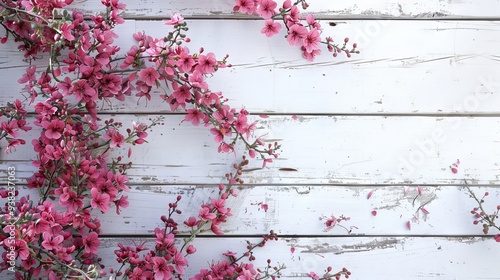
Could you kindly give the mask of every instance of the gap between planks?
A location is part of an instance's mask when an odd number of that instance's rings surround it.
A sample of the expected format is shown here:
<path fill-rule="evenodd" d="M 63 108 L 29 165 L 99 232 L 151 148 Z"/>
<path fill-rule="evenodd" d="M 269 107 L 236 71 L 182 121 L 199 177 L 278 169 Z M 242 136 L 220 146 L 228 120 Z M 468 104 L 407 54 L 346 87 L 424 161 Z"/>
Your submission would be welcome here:
<path fill-rule="evenodd" d="M 295 116 L 314 117 L 340 117 L 344 116 L 349 117 L 428 117 L 432 118 L 439 117 L 455 117 L 459 118 L 468 117 L 500 117 L 500 113 L 424 113 L 385 113 L 383 112 L 377 113 L 378 112 L 370 113 L 297 113 L 290 112 L 284 113 L 264 112 L 262 113 L 250 113 L 249 116 L 276 116 L 291 117 Z M 169 116 L 186 115 L 186 112 L 114 112 L 112 113 L 106 112 L 96 114 L 99 116 L 122 116 L 126 115 L 135 116 L 148 116 L 152 115 Z M 28 112 L 27 116 L 36 118 L 37 114 L 33 112 Z"/>
<path fill-rule="evenodd" d="M 412 234 L 357 234 L 333 235 L 321 234 L 313 235 L 309 234 L 305 235 L 281 234 L 277 233 L 278 239 L 311 238 L 382 238 L 437 238 L 460 239 L 487 238 L 494 238 L 496 234 L 492 234 L 484 235 L 486 234 L 468 235 L 434 235 Z M 216 239 L 243 239 L 262 238 L 263 234 L 268 234 L 263 232 L 262 234 L 248 235 L 229 234 L 219 235 L 214 235 L 200 234 L 196 235 L 197 238 Z M 153 234 L 100 234 L 99 237 L 103 239 L 124 238 L 128 238 L 132 239 L 134 238 L 147 239 L 153 241 L 155 238 Z M 179 234 L 174 237 L 180 239 L 189 238 L 191 235 L 183 234 Z"/>

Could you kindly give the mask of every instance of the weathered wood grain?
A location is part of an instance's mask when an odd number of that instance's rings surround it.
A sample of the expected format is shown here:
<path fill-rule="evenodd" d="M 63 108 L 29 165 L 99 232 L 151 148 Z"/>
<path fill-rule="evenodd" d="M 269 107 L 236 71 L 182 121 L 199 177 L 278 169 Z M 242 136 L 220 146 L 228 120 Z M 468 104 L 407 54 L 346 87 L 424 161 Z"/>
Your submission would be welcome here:
<path fill-rule="evenodd" d="M 274 264 L 284 264 L 287 268 L 284 272 L 284 279 L 308 279 L 305 274 L 314 271 L 321 273 L 329 266 L 339 270 L 346 266 L 352 273 L 350 279 L 468 279 L 472 280 L 481 279 L 496 279 L 499 272 L 497 264 L 500 260 L 495 241 L 491 239 L 480 238 L 406 237 L 379 237 L 375 238 L 359 237 L 335 237 L 331 238 L 287 238 L 274 242 L 269 242 L 266 246 L 255 251 L 256 261 L 254 266 L 263 267 L 270 258 Z M 208 239 L 200 238 L 193 243 L 198 251 L 190 259 L 190 265 L 186 271 L 186 276 L 190 277 L 195 275 L 201 268 L 205 268 L 210 264 L 212 259 L 219 260 L 225 257 L 220 255 L 230 250 L 241 254 L 246 246 L 245 239 L 241 238 L 212 238 Z M 109 239 L 103 241 L 104 249 L 100 251 L 106 264 L 114 264 L 115 256 L 113 252 L 118 242 L 132 246 L 134 240 L 138 245 L 146 239 Z M 149 247 L 155 240 L 149 239 Z M 248 239 L 254 243 L 259 239 Z M 291 253 L 291 247 L 295 248 L 295 253 Z M 114 269 L 120 267 L 115 264 Z"/>
<path fill-rule="evenodd" d="M 325 34 L 334 34 L 339 41 L 348 36 L 359 43 L 362 53 L 349 59 L 344 57 L 332 58 L 327 52 L 312 63 L 302 58 L 299 49 L 290 46 L 281 35 L 268 39 L 260 33 L 262 23 L 257 21 L 204 21 L 190 21 L 191 50 L 196 50 L 203 45 L 206 51 L 214 51 L 219 58 L 228 53 L 232 68 L 222 70 L 207 81 L 213 91 L 222 91 L 232 105 L 237 107 L 243 105 L 250 111 L 255 113 L 322 114 L 499 114 L 500 81 L 494 74 L 500 63 L 498 52 L 500 41 L 495 39 L 500 29 L 498 22 L 468 22 L 446 21 L 442 22 L 390 21 L 349 21 L 334 27 L 325 27 Z M 19 98 L 22 86 L 15 83 L 24 72 L 27 64 L 23 62 L 13 43 L 0 46 L 0 76 L 4 82 L 0 84 L 0 104 Z M 158 21 L 129 21 L 118 29 L 119 38 L 118 44 L 125 53 L 133 43 L 130 33 L 143 30 L 155 36 L 164 36 L 169 28 Z M 112 108 L 104 106 L 105 111 L 112 112 L 139 113 L 168 112 L 170 108 L 157 97 L 167 89 L 160 89 L 154 95 L 154 99 L 146 104 L 144 98 L 138 106 L 136 100 L 129 100 L 123 104 L 115 103 Z M 40 70 L 48 62 L 42 59 L 38 62 Z M 247 30 L 243 36 L 237 30 Z"/>
<path fill-rule="evenodd" d="M 236 189 L 238 196 L 227 200 L 226 207 L 230 207 L 233 214 L 221 228 L 227 235 L 259 235 L 273 230 L 281 235 L 294 236 L 345 236 L 350 232 L 355 235 L 388 236 L 415 235 L 448 236 L 483 235 L 481 226 L 472 224 L 474 218 L 469 211 L 478 206 L 463 186 L 444 186 L 422 187 L 420 196 L 416 186 L 357 186 L 317 185 L 315 186 L 241 186 Z M 101 221 L 102 233 L 106 235 L 152 235 L 155 228 L 162 225 L 160 219 L 161 213 L 167 214 L 167 204 L 174 201 L 179 194 L 184 198 L 178 203 L 182 214 L 174 216 L 177 221 L 186 221 L 190 216 L 198 217 L 201 203 L 208 203 L 217 196 L 218 190 L 216 186 L 178 186 L 159 185 L 155 186 L 133 186 L 128 194 L 130 205 L 117 216 L 113 208 L 105 215 L 95 214 Z M 486 191 L 490 193 L 486 199 L 485 210 L 492 214 L 500 202 L 500 187 L 470 187 L 480 198 Z M 350 217 L 350 221 L 341 222 L 340 225 L 326 232 L 325 220 L 319 218 L 332 215 Z M 181 224 L 179 229 L 181 234 L 187 234 L 190 230 Z M 366 199 L 369 192 L 373 192 L 372 198 Z M 410 230 L 406 227 L 409 220 L 412 226 Z M 377 212 L 374 217 L 372 210 Z M 267 210 L 261 206 L 267 205 Z"/>
<path fill-rule="evenodd" d="M 263 119 L 253 115 L 252 120 L 258 121 L 255 136 L 262 136 L 270 142 L 281 141 L 283 146 L 279 157 L 274 163 L 263 169 L 258 161 L 248 166 L 244 182 L 251 184 L 406 184 L 462 184 L 464 178 L 475 184 L 498 184 L 499 152 L 497 140 L 500 136 L 500 117 L 389 117 L 367 116 L 301 116 L 295 117 L 283 115 Z M 150 143 L 136 146 L 130 160 L 135 164 L 128 172 L 132 183 L 151 184 L 207 184 L 220 183 L 225 174 L 232 171 L 230 166 L 239 160 L 245 151 L 241 149 L 236 150 L 238 155 L 217 153 L 217 145 L 207 128 L 193 126 L 189 123 L 182 123 L 183 115 L 166 115 L 163 126 L 155 127 L 148 137 Z M 19 147 L 17 152 L 6 154 L 1 152 L 2 170 L 11 164 L 17 167 L 19 178 L 26 178 L 32 174 L 31 160 L 36 158 L 29 141 L 27 145 Z M 131 121 L 147 121 L 148 116 L 116 115 L 115 120 L 124 123 L 125 127 L 131 127 Z M 458 174 L 453 174 L 449 168 L 459 158 L 461 163 Z M 31 140 L 40 130 L 36 127 L 24 137 Z M 117 150 L 114 154 L 126 157 L 128 146 L 121 151 Z M 2 171 L 1 176 L 5 177 L 6 173 Z"/>
<path fill-rule="evenodd" d="M 309 1 L 310 7 L 306 12 L 315 14 L 319 16 L 336 18 L 340 17 L 373 18 L 406 18 L 433 19 L 451 17 L 497 17 L 500 6 L 499 1 L 493 0 L 439 1 L 425 1 L 416 2 L 400 0 L 386 0 L 374 2 L 367 0 L 356 0 L 354 1 Z M 142 0 L 138 1 L 121 1 L 128 5 L 124 17 L 131 18 L 165 18 L 174 13 L 178 12 L 187 17 L 220 18 L 244 18 L 244 16 L 233 13 L 234 0 L 219 0 L 215 1 L 205 0 L 191 0 L 187 1 L 177 0 Z M 87 13 L 94 13 L 102 10 L 101 6 L 99 1 L 78 1 L 72 6 L 83 10 Z M 276 1 L 280 6 L 282 1 Z"/>

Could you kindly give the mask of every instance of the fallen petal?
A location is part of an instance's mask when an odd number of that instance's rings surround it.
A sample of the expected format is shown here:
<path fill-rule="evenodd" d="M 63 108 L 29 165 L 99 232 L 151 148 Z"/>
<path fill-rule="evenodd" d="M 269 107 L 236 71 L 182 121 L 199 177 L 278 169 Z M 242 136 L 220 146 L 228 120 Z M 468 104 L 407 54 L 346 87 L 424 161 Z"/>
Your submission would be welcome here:
<path fill-rule="evenodd" d="M 367 199 L 370 199 L 372 197 L 373 193 L 373 191 L 370 191 L 367 196 Z"/>

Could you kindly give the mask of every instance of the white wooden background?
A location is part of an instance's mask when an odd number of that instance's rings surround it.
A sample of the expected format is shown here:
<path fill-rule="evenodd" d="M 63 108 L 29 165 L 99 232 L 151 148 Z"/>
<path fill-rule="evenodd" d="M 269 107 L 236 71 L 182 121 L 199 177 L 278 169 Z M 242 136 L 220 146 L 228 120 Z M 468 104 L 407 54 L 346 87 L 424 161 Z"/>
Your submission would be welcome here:
<path fill-rule="evenodd" d="M 152 35 L 162 36 L 168 28 L 160 21 L 175 12 L 180 12 L 188 19 L 192 50 L 202 46 L 221 57 L 228 52 L 233 67 L 219 72 L 209 81 L 212 89 L 222 91 L 234 107 L 245 105 L 271 140 L 280 139 L 283 144 L 282 156 L 267 168 L 259 169 L 260 165 L 250 166 L 243 177 L 248 184 L 239 188 L 239 197 L 228 202 L 235 215 L 224 225 L 225 237 L 201 237 L 195 244 L 198 249 L 187 272 L 191 276 L 226 249 L 241 253 L 246 239 L 254 239 L 273 228 L 282 236 L 281 240 L 257 251 L 257 264 L 263 265 L 267 258 L 286 265 L 285 278 L 305 279 L 305 273 L 312 271 L 320 272 L 329 265 L 338 268 L 346 267 L 353 272 L 351 279 L 500 279 L 500 245 L 474 225 L 469 211 L 475 206 L 462 186 L 465 178 L 477 194 L 490 191 L 490 209 L 500 203 L 500 29 L 500 0 L 479 0 L 417 1 L 393 0 L 311 1 L 310 11 L 323 19 L 324 34 L 331 34 L 340 41 L 347 36 L 358 43 L 363 53 L 348 59 L 342 57 L 334 59 L 326 54 L 311 62 L 304 60 L 298 50 L 287 45 L 282 33 L 272 39 L 259 34 L 264 21 L 233 14 L 233 0 L 143 0 L 127 2 L 126 23 L 118 29 L 120 43 L 125 51 L 132 42 L 131 33 L 143 30 Z M 172 112 L 156 98 L 145 106 L 131 102 L 106 110 L 125 122 L 157 115 L 165 115 L 165 125 L 155 129 L 148 144 L 135 151 L 132 160 L 136 165 L 129 172 L 131 178 L 130 207 L 117 216 L 111 213 L 102 217 L 105 248 L 101 251 L 107 264 L 113 264 L 116 243 L 148 240 L 168 202 L 182 193 L 182 218 L 197 214 L 200 203 L 210 195 L 235 160 L 233 155 L 218 155 L 211 134 L 204 128 L 180 123 L 183 116 Z M 15 82 L 21 75 L 25 66 L 14 44 L 0 45 L 0 98 L 2 104 L 19 96 L 20 86 Z M 27 145 L 11 155 L 0 154 L 1 178 L 5 181 L 7 166 L 16 165 L 19 177 L 29 177 L 34 170 L 30 161 L 36 156 Z M 344 225 L 356 227 L 351 236 L 339 227 L 324 233 L 320 215 L 343 214 L 352 218 Z M 81 1 L 73 6 L 91 13 L 99 10 L 99 1 Z M 458 174 L 453 174 L 449 168 L 459 158 L 461 162 Z M 270 205 L 267 213 L 258 206 L 259 201 Z M 423 204 L 430 213 L 425 215 L 417 209 Z M 422 195 L 415 200 L 418 185 L 422 186 Z M 374 195 L 368 201 L 367 196 L 372 190 Z M 405 224 L 411 220 L 411 231 Z"/>

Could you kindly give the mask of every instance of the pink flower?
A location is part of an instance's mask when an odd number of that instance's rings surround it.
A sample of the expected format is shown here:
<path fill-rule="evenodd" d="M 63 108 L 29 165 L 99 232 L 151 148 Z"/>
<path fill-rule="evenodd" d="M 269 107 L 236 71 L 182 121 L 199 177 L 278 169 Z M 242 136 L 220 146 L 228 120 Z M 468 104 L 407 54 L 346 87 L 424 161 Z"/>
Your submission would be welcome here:
<path fill-rule="evenodd" d="M 218 212 L 224 214 L 228 212 L 228 210 L 229 209 L 225 208 L 225 200 L 223 199 L 211 199 L 211 203 L 214 208 L 217 209 Z"/>
<path fill-rule="evenodd" d="M 196 109 L 188 109 L 187 111 L 187 115 L 185 116 L 185 120 L 190 122 L 194 125 L 196 126 L 200 124 L 200 120 L 204 119 L 203 118 L 203 113 Z"/>
<path fill-rule="evenodd" d="M 295 24 L 290 27 L 288 37 L 287 35 L 287 40 L 291 46 L 302 46 L 304 42 L 303 42 L 306 37 L 308 33 L 307 28 L 299 24 Z"/>
<path fill-rule="evenodd" d="M 192 56 L 185 52 L 182 52 L 176 64 L 181 73 L 185 73 L 190 72 L 192 68 L 195 64 L 195 61 Z"/>
<path fill-rule="evenodd" d="M 174 92 L 172 94 L 173 98 L 175 98 L 177 102 L 182 103 L 180 104 L 184 103 L 191 98 L 191 94 L 189 86 L 185 84 L 179 87 L 177 83 L 173 83 Z"/>
<path fill-rule="evenodd" d="M 211 225 L 211 230 L 214 234 L 218 235 L 222 235 L 225 233 L 219 229 L 220 222 L 217 222 L 214 220 Z"/>
<path fill-rule="evenodd" d="M 18 81 L 19 84 L 23 84 L 28 82 L 32 83 L 32 82 L 36 81 L 36 74 L 35 76 L 36 70 L 36 65 L 32 65 L 28 67 L 27 66 L 26 73 L 22 75 L 22 76 Z"/>
<path fill-rule="evenodd" d="M 18 255 L 23 261 L 28 259 L 30 256 L 30 252 L 27 245 L 26 241 L 25 241 L 21 239 L 17 239 L 15 243 L 15 251 Z"/>
<path fill-rule="evenodd" d="M 199 71 L 203 74 L 210 74 L 214 72 L 215 72 L 215 67 L 217 63 L 217 61 L 214 54 L 210 52 L 206 55 L 200 55 L 199 59 L 198 60 L 198 64 L 195 69 Z"/>
<path fill-rule="evenodd" d="M 313 61 L 317 55 L 321 54 L 321 50 L 319 49 L 315 49 L 311 51 L 313 52 L 306 52 L 308 51 L 304 49 L 303 52 L 303 57 L 307 59 L 309 61 Z"/>
<path fill-rule="evenodd" d="M 272 0 L 261 0 L 257 12 L 262 18 L 267 19 L 271 18 L 276 12 L 275 10 L 277 6 L 277 3 Z"/>
<path fill-rule="evenodd" d="M 215 219 L 216 217 L 215 213 L 212 213 L 209 207 L 202 207 L 200 211 L 199 212 L 199 216 L 203 221 L 207 221 Z"/>
<path fill-rule="evenodd" d="M 118 216 L 120 214 L 120 210 L 119 207 L 125 208 L 128 207 L 129 203 L 128 200 L 128 196 L 124 196 L 122 195 L 119 199 L 114 201 L 114 202 L 116 206 L 116 212 Z"/>
<path fill-rule="evenodd" d="M 251 14 L 254 12 L 255 8 L 255 1 L 253 0 L 236 0 L 236 4 L 233 8 L 233 11 L 238 11 L 242 13 Z"/>
<path fill-rule="evenodd" d="M 186 260 L 181 252 L 176 252 L 174 255 L 174 257 L 172 263 L 176 265 L 176 269 L 179 274 L 183 275 L 185 271 L 184 272 L 184 267 L 188 265 L 188 263 L 187 258 Z"/>
<path fill-rule="evenodd" d="M 208 84 L 204 81 L 204 77 L 202 73 L 200 71 L 196 70 L 189 76 L 189 78 L 188 79 L 192 86 L 195 87 L 199 88 L 205 91 L 208 89 Z"/>
<path fill-rule="evenodd" d="M 309 272 L 311 273 L 307 273 L 306 276 L 310 277 L 310 278 L 315 280 L 319 280 L 321 278 L 314 272 Z"/>
<path fill-rule="evenodd" d="M 69 212 L 71 213 L 75 213 L 79 208 L 83 207 L 83 196 L 78 196 L 76 192 L 66 187 L 63 188 L 63 193 L 60 195 L 59 204 L 64 207 L 67 207 Z"/>
<path fill-rule="evenodd" d="M 162 257 L 153 257 L 152 260 L 153 264 L 154 278 L 156 280 L 164 280 L 171 279 L 170 269 L 169 268 L 166 260 Z"/>
<path fill-rule="evenodd" d="M 73 24 L 69 24 L 65 22 L 65 23 L 62 24 L 61 29 L 62 36 L 69 41 L 71 41 L 75 40 L 75 37 L 72 35 L 71 30 L 75 29 Z"/>
<path fill-rule="evenodd" d="M 225 105 L 221 107 L 220 106 L 219 110 L 213 113 L 213 117 L 217 120 L 222 123 L 232 123 L 234 119 L 234 114 L 235 110 L 230 108 L 228 105 Z"/>
<path fill-rule="evenodd" d="M 330 230 L 334 228 L 336 226 L 338 219 L 334 216 L 332 215 L 329 219 L 328 217 L 325 223 L 326 227 L 325 232 Z"/>
<path fill-rule="evenodd" d="M 138 76 L 149 86 L 153 86 L 156 82 L 156 81 L 160 76 L 160 74 L 153 67 L 149 67 L 139 71 Z"/>
<path fill-rule="evenodd" d="M 189 220 L 184 221 L 184 224 L 189 227 L 193 227 L 198 226 L 198 225 L 200 222 L 200 220 L 198 220 L 194 217 L 190 217 L 190 218 L 187 219 Z"/>
<path fill-rule="evenodd" d="M 88 235 L 83 238 L 83 243 L 85 247 L 85 252 L 88 253 L 96 254 L 98 253 L 98 249 L 101 242 L 98 237 L 98 234 L 95 232 L 90 232 Z"/>
<path fill-rule="evenodd" d="M 89 85 L 88 80 L 84 79 L 81 79 L 74 83 L 73 88 L 73 92 L 76 99 L 76 101 L 80 102 L 83 99 L 85 102 L 97 100 L 98 96 L 96 90 Z"/>
<path fill-rule="evenodd" d="M 281 28 L 281 24 L 277 22 L 273 22 L 275 21 L 272 19 L 267 19 L 265 23 L 265 27 L 263 29 L 262 27 L 261 33 L 265 34 L 267 37 L 271 37 L 279 32 Z"/>
<path fill-rule="evenodd" d="M 175 13 L 171 18 L 170 20 L 164 20 L 164 23 L 167 25 L 175 25 L 183 22 L 184 18 L 178 13 Z"/>
<path fill-rule="evenodd" d="M 310 30 L 307 35 L 304 39 L 304 41 L 303 45 L 308 53 L 310 53 L 314 50 L 318 49 L 318 46 L 321 40 L 320 35 L 317 29 L 314 28 Z"/>
<path fill-rule="evenodd" d="M 42 121 L 42 127 L 46 129 L 45 133 L 44 131 L 45 136 L 49 139 L 58 139 L 61 137 L 65 127 L 65 123 L 63 121 L 56 119 L 55 119 L 50 122 L 46 121 Z"/>
<path fill-rule="evenodd" d="M 55 236 L 50 233 L 51 232 L 45 231 L 47 232 L 43 232 L 43 238 L 42 247 L 48 250 L 52 250 L 57 251 L 61 246 L 61 244 L 64 239 L 65 238 L 61 235 L 57 235 Z"/>
<path fill-rule="evenodd" d="M 61 92 L 63 96 L 67 96 L 67 95 L 71 94 L 71 93 L 73 89 L 72 81 L 69 77 L 65 77 L 65 79 L 58 84 L 57 87 Z"/>
<path fill-rule="evenodd" d="M 109 206 L 110 196 L 106 193 L 100 193 L 98 189 L 96 188 L 92 188 L 91 191 L 91 197 L 92 195 L 91 204 L 92 208 L 99 208 L 102 212 L 106 212 L 109 210 Z"/>
<path fill-rule="evenodd" d="M 1 125 L 1 129 L 3 130 L 13 137 L 16 137 L 20 134 L 16 131 L 18 131 L 17 120 L 13 120 L 9 122 L 2 122 Z"/>
<path fill-rule="evenodd" d="M 121 147 L 124 143 L 124 136 L 117 131 L 117 130 L 112 127 L 111 127 L 109 128 L 108 128 L 107 132 L 102 138 L 106 140 L 111 140 L 110 144 L 110 148 L 119 147 Z"/>
<path fill-rule="evenodd" d="M 500 242 L 500 234 L 496 234 L 498 235 L 494 235 L 496 236 L 494 238 L 496 242 Z"/>

